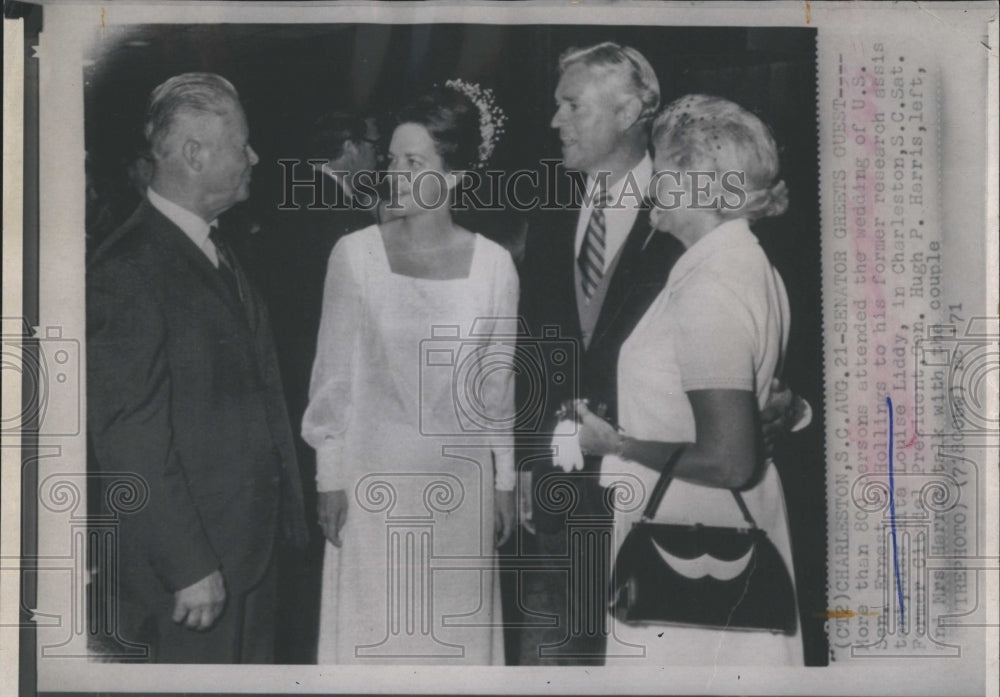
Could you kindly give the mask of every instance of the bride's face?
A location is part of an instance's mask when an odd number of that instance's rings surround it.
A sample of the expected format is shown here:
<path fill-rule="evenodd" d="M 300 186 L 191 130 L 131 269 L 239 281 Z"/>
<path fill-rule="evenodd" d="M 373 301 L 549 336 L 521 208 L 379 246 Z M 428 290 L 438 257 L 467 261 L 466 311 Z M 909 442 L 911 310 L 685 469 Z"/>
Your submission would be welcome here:
<path fill-rule="evenodd" d="M 448 206 L 450 189 L 454 186 L 454 174 L 446 173 L 444 164 L 427 129 L 420 124 L 404 123 L 395 129 L 389 146 L 387 174 L 390 188 L 390 206 L 399 208 L 403 214 Z"/>

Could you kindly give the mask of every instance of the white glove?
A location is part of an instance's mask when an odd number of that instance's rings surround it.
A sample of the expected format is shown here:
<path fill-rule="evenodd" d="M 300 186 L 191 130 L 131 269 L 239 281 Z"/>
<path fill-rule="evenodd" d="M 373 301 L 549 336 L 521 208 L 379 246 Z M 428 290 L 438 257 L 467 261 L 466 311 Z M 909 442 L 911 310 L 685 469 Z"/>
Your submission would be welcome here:
<path fill-rule="evenodd" d="M 810 425 L 813 419 L 813 412 L 808 401 L 800 396 L 794 395 L 794 406 L 795 410 L 794 423 L 790 432 L 798 432 L 804 429 Z"/>
<path fill-rule="evenodd" d="M 578 432 L 579 428 L 577 423 L 571 420 L 563 420 L 558 422 L 554 431 L 551 446 L 553 454 L 553 463 L 565 472 L 582 469 L 584 462 L 583 456 L 579 443 Z"/>

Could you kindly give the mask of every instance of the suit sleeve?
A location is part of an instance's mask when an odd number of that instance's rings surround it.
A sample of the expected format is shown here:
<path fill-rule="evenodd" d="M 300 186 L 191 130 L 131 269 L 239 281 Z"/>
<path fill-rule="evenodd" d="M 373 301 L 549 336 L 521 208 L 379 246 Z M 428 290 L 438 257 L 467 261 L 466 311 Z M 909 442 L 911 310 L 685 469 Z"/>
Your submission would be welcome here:
<path fill-rule="evenodd" d="M 521 266 L 518 312 L 528 334 L 518 342 L 519 366 L 540 366 L 542 374 L 532 370 L 518 369 L 516 379 L 516 404 L 518 413 L 529 417 L 519 424 L 517 434 L 523 451 L 518 457 L 519 461 L 536 460 L 538 455 L 537 438 L 551 436 L 557 423 L 556 412 L 563 400 L 574 397 L 578 378 L 556 383 L 556 376 L 564 373 L 567 368 L 563 365 L 556 366 L 549 362 L 551 337 L 543 337 L 543 328 L 555 327 L 560 333 L 553 339 L 561 345 L 570 346 L 567 323 L 560 311 L 554 311 L 553 296 L 558 296 L 560 290 L 554 285 L 552 268 L 558 263 L 551 245 L 551 237 L 554 232 L 543 217 L 529 229 L 526 241 L 524 259 Z M 578 375 L 580 346 L 573 346 L 570 355 L 569 369 L 574 376 Z M 530 418 L 540 406 L 543 411 L 539 420 Z M 575 305 L 568 311 L 576 312 Z"/>
<path fill-rule="evenodd" d="M 101 470 L 137 473 L 149 487 L 148 503 L 124 523 L 136 530 L 152 568 L 169 591 L 183 589 L 220 568 L 220 562 L 205 533 L 185 475 L 184 465 L 174 445 L 171 418 L 171 374 L 167 354 L 168 333 L 165 321 L 141 271 L 123 263 L 108 263 L 87 276 L 87 332 L 88 424 Z"/>
<path fill-rule="evenodd" d="M 351 420 L 353 393 L 355 354 L 358 342 L 357 334 L 361 326 L 361 294 L 354 270 L 349 260 L 345 239 L 336 243 L 328 263 L 316 353 L 311 376 L 308 405 L 303 416 L 302 437 L 317 452 L 317 490 L 322 492 L 347 488 L 350 475 L 343 457 L 344 439 Z"/>

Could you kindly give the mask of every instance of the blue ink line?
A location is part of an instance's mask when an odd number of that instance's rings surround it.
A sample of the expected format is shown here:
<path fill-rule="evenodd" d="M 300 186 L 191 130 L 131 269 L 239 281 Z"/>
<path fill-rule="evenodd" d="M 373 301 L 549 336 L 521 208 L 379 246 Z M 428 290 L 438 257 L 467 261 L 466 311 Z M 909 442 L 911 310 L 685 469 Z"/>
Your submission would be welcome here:
<path fill-rule="evenodd" d="M 900 630 L 903 631 L 905 627 L 905 612 L 897 537 L 894 485 L 894 456 L 893 452 L 894 442 L 893 407 L 891 397 L 887 396 L 886 401 L 889 414 L 888 415 L 889 426 L 888 431 L 888 457 L 889 491 L 891 534 L 895 571 L 896 588 L 900 614 Z"/>

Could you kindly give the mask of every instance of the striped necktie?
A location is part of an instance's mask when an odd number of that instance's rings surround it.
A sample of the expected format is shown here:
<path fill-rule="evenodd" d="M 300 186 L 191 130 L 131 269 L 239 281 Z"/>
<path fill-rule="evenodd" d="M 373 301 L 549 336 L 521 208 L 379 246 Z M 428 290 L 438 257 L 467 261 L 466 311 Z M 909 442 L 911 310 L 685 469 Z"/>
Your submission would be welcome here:
<path fill-rule="evenodd" d="M 581 286 L 585 300 L 589 302 L 592 297 L 604 274 L 605 254 L 605 237 L 606 233 L 605 212 L 609 197 L 604 189 L 595 198 L 594 206 L 583 241 L 577 261 L 581 274 Z"/>

